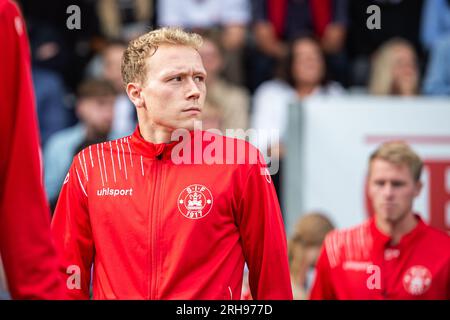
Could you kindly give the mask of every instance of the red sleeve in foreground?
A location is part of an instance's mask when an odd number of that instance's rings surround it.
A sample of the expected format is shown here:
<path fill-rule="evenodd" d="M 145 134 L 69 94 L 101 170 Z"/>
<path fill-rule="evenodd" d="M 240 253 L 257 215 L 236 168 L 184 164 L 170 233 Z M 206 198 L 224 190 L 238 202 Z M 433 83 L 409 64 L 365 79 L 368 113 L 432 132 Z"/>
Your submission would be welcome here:
<path fill-rule="evenodd" d="M 0 0 L 0 105 L 1 114 L 0 121 L 0 231 L 0 249 L 11 296 L 15 299 L 54 299 L 63 298 L 63 282 L 58 273 L 58 260 L 51 240 L 50 229 L 50 215 L 42 181 L 42 165 L 40 157 L 39 140 L 30 66 L 30 52 L 24 22 L 15 4 L 7 0 Z"/>

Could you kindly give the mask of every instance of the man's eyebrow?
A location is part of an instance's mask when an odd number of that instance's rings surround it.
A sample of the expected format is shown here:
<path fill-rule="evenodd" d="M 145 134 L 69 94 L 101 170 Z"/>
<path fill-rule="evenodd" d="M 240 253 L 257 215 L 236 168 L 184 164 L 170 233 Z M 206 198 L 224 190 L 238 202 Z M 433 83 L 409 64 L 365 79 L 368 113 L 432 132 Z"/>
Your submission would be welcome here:
<path fill-rule="evenodd" d="M 193 74 L 201 74 L 206 75 L 206 71 L 202 69 L 196 69 L 178 68 L 173 68 L 173 69 L 161 72 L 161 76 L 164 77 L 175 75 L 184 75 L 188 74 L 192 71 Z"/>

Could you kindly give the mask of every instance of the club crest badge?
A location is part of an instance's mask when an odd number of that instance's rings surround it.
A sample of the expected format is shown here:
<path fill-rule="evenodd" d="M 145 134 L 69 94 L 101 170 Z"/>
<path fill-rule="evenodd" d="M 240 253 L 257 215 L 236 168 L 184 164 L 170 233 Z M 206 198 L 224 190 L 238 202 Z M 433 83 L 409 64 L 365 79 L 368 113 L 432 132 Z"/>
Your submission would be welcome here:
<path fill-rule="evenodd" d="M 212 207 L 213 203 L 213 198 L 211 193 L 209 189 L 202 185 L 198 184 L 194 184 L 185 188 L 180 194 L 178 198 L 178 208 L 181 213 L 187 218 L 192 219 L 197 219 L 204 218 L 210 211 Z"/>
<path fill-rule="evenodd" d="M 422 294 L 426 292 L 429 288 L 431 284 L 432 280 L 432 276 L 430 271 L 426 267 L 418 265 L 420 266 L 414 266 L 409 268 L 405 273 L 403 279 L 403 285 L 406 291 L 412 295 L 417 296 Z"/>

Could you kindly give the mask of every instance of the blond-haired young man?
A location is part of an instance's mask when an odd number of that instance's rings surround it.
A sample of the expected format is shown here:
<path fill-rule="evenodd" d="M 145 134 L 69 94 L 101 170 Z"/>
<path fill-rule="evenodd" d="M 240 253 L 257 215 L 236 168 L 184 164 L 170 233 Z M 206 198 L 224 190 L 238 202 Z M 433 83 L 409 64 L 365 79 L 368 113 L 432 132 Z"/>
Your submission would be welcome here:
<path fill-rule="evenodd" d="M 239 144 L 237 140 L 194 129 L 195 122 L 200 118 L 205 98 L 206 88 L 205 83 L 206 73 L 197 50 L 201 44 L 200 36 L 171 28 L 164 28 L 147 33 L 130 43 L 123 56 L 122 72 L 127 94 L 136 107 L 139 125 L 133 134 L 118 140 L 90 146 L 76 155 L 63 186 L 52 225 L 54 238 L 70 276 L 68 280 L 69 294 L 74 298 L 89 298 L 90 268 L 93 263 L 93 298 L 98 299 L 240 299 L 244 261 L 249 265 L 252 296 L 257 299 L 291 299 L 285 232 L 276 195 L 269 176 L 263 174 L 265 167 L 262 161 L 253 162 L 245 155 L 245 162 L 225 161 L 235 157 L 217 149 L 214 156 L 206 151 L 219 141 L 222 146 Z M 246 155 L 256 150 L 243 140 Z M 175 139 L 176 132 L 185 130 L 188 134 L 179 139 Z"/>
<path fill-rule="evenodd" d="M 423 164 L 418 155 L 407 145 L 401 142 L 390 142 L 384 144 L 371 155 L 369 163 L 368 189 L 375 211 L 374 217 L 361 225 L 347 230 L 333 231 L 326 238 L 318 261 L 316 278 L 311 295 L 311 299 L 450 299 L 450 237 L 445 233 L 426 225 L 418 215 L 413 213 L 413 201 L 420 193 L 422 186 L 420 179 Z"/>

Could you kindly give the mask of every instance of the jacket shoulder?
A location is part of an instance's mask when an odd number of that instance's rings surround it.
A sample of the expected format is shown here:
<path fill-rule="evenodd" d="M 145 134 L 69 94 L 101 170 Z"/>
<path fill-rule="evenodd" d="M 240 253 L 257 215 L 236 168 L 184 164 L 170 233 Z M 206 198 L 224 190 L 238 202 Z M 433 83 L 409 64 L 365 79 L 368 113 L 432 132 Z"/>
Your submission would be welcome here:
<path fill-rule="evenodd" d="M 265 162 L 259 149 L 251 143 L 244 139 L 226 136 L 212 131 L 203 131 L 203 137 L 205 142 L 204 147 L 205 149 L 215 147 L 220 150 L 224 161 L 224 163 L 230 164 L 247 165 L 253 165 L 260 164 L 265 165 Z M 214 147 L 210 145 L 216 143 Z"/>
<path fill-rule="evenodd" d="M 427 239 L 432 243 L 439 243 L 439 246 L 433 246 L 437 249 L 440 249 L 447 253 L 450 257 L 450 235 L 447 233 L 441 230 L 431 226 L 427 225 L 426 226 L 426 232 L 425 234 Z"/>
<path fill-rule="evenodd" d="M 362 261 L 370 259 L 369 253 L 373 243 L 372 235 L 370 229 L 370 222 L 367 221 L 357 226 L 345 229 L 331 231 L 326 237 L 324 241 L 324 247 L 329 261 L 332 268 L 342 264 L 344 261 Z"/>

